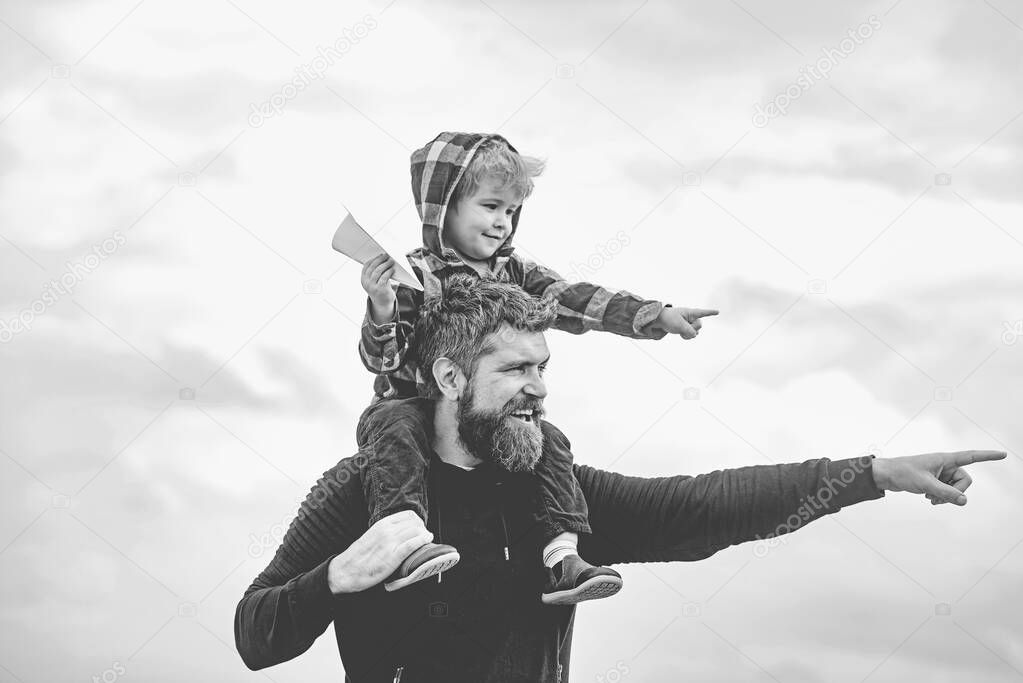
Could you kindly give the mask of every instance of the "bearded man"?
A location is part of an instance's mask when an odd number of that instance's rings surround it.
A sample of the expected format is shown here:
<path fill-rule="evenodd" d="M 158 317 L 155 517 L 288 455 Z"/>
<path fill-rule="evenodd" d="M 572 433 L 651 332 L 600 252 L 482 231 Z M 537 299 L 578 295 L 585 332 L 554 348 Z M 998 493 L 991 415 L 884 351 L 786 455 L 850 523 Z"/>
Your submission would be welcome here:
<path fill-rule="evenodd" d="M 429 479 L 430 516 L 426 528 L 413 511 L 399 512 L 368 527 L 358 456 L 342 460 L 314 486 L 269 566 L 257 577 L 236 607 L 235 644 L 248 667 L 261 669 L 299 656 L 333 623 L 347 682 L 365 683 L 562 682 L 567 680 L 575 606 L 543 604 L 538 596 L 555 577 L 536 560 L 545 534 L 536 516 L 538 488 L 530 471 L 548 449 L 569 448 L 565 436 L 547 423 L 523 415 L 540 416 L 547 389 L 541 373 L 550 356 L 544 336 L 557 312 L 550 300 L 534 299 L 512 284 L 453 275 L 445 284 L 444 296 L 425 303 L 415 334 L 430 399 L 422 399 L 422 410 L 432 410 Z M 580 536 L 579 554 L 599 564 L 701 560 L 731 545 L 791 532 L 851 504 L 883 497 L 886 490 L 926 494 L 933 502 L 963 504 L 971 480 L 962 465 L 1006 457 L 1003 451 L 967 451 L 892 458 L 820 459 L 794 464 L 748 467 L 699 475 L 640 479 L 575 464 L 574 473 L 587 502 L 592 533 Z M 458 547 L 462 560 L 451 570 L 393 593 L 381 585 L 413 550 L 435 540 Z"/>

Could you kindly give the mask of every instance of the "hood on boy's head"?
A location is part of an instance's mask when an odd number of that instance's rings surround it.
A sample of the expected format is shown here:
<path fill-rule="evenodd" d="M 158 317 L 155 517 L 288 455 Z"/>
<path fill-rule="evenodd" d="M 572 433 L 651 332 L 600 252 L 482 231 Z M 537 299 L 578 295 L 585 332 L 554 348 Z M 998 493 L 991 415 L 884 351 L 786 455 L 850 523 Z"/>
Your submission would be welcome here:
<path fill-rule="evenodd" d="M 446 259 L 457 258 L 453 251 L 445 248 L 442 231 L 449 201 L 454 190 L 481 144 L 488 140 L 495 139 L 505 142 L 512 151 L 518 152 L 504 137 L 496 134 L 478 134 L 454 132 L 443 132 L 428 144 L 411 154 L 411 184 L 416 206 L 422 221 L 423 243 L 426 250 Z M 521 205 L 512 216 L 510 234 L 496 254 L 505 255 L 512 251 L 511 243 L 514 236 L 521 210 Z"/>

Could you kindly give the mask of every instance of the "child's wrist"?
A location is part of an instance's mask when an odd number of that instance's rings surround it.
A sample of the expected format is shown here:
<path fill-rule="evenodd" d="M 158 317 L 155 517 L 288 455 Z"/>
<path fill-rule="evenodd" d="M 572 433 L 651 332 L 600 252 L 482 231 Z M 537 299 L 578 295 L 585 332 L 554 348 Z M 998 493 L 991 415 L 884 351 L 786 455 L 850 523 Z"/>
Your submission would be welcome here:
<path fill-rule="evenodd" d="M 393 298 L 389 301 L 384 303 L 378 302 L 370 298 L 370 308 L 371 316 L 375 324 L 380 325 L 393 321 L 396 302 L 396 298 Z"/>

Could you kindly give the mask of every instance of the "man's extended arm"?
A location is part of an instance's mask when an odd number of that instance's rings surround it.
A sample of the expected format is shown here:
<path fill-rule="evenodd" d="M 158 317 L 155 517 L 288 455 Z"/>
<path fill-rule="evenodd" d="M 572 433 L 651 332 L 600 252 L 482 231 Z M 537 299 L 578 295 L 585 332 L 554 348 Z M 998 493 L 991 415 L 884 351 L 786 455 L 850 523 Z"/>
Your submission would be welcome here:
<path fill-rule="evenodd" d="M 884 496 L 873 481 L 871 457 L 833 461 L 824 458 L 797 464 L 754 466 L 712 472 L 693 477 L 681 476 L 650 478 L 628 476 L 577 465 L 575 472 L 588 503 L 592 535 L 581 539 L 580 552 L 589 562 L 604 564 L 628 562 L 700 560 L 734 544 L 791 532 L 824 515 L 836 512 L 843 506 Z"/>
<path fill-rule="evenodd" d="M 799 463 L 748 467 L 717 471 L 693 477 L 679 476 L 653 478 L 633 477 L 577 465 L 574 470 L 587 501 L 592 534 L 580 538 L 580 554 L 590 562 L 602 564 L 657 561 L 691 561 L 705 558 L 731 545 L 791 533 L 813 521 L 851 504 L 883 497 L 885 490 L 924 494 L 934 503 L 966 504 L 965 492 L 972 480 L 962 467 L 977 462 L 1005 459 L 1005 452 L 979 450 L 948 453 L 935 453 L 877 460 L 870 456 L 844 460 L 817 459 Z"/>

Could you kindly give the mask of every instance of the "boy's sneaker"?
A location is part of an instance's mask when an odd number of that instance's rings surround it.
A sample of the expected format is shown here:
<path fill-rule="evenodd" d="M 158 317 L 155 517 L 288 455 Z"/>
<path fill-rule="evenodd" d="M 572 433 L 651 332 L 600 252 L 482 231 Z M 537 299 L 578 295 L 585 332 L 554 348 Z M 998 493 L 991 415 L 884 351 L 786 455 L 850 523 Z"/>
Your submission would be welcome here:
<path fill-rule="evenodd" d="M 621 575 L 614 570 L 604 567 L 591 565 L 577 555 L 573 554 L 568 556 L 548 571 L 547 583 L 541 597 L 542 602 L 546 604 L 563 605 L 574 604 L 583 601 L 608 597 L 617 593 L 623 586 Z"/>
<path fill-rule="evenodd" d="M 384 585 L 386 592 L 395 591 L 446 570 L 458 563 L 460 559 L 460 555 L 455 548 L 449 545 L 432 543 L 426 543 L 408 556 L 387 580 Z"/>

